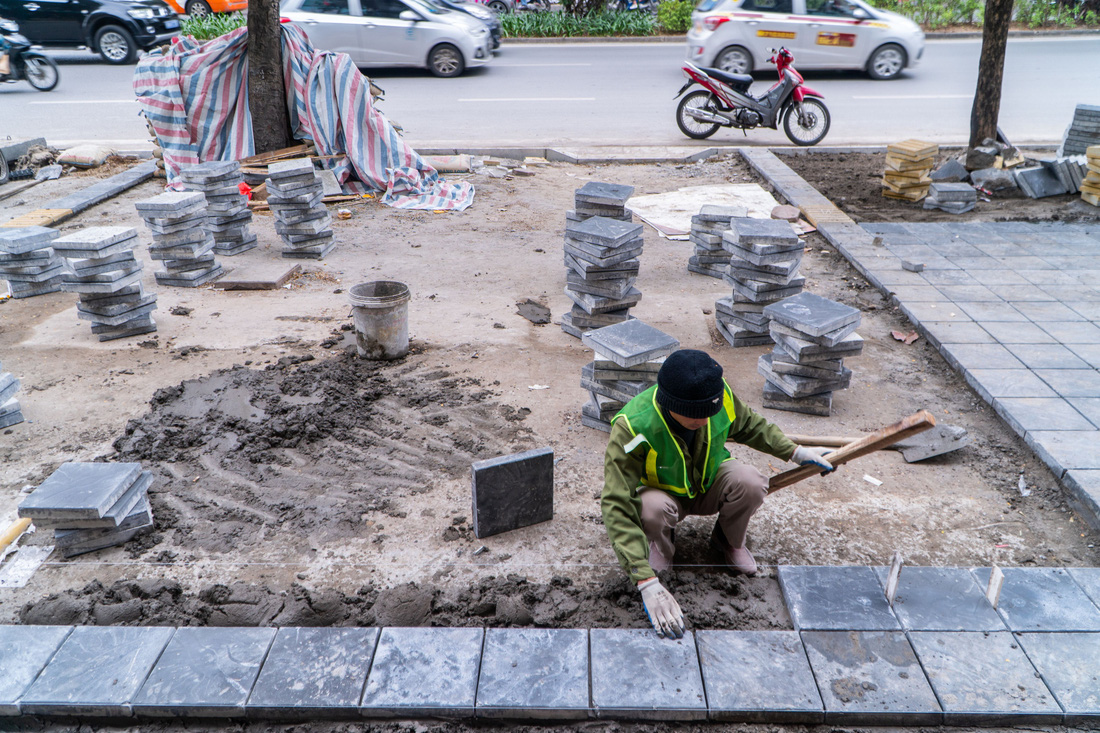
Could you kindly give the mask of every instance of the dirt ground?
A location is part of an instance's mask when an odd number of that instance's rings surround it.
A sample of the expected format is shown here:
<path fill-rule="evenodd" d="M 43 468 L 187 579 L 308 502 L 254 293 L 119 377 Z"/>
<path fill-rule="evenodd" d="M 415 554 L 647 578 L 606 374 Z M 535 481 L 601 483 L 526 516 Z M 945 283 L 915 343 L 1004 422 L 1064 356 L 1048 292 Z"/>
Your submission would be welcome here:
<path fill-rule="evenodd" d="M 75 313 L 75 296 L 63 293 L 0 303 L 0 361 L 19 377 L 27 422 L 0 432 L 0 519 L 64 460 L 137 461 L 153 473 L 154 533 L 127 545 L 66 560 L 54 554 L 23 589 L 0 589 L 0 623 L 239 625 L 385 625 L 645 627 L 643 609 L 609 548 L 598 510 L 606 434 L 581 426 L 579 372 L 592 354 L 556 324 L 567 308 L 560 242 L 574 190 L 590 180 L 632 184 L 640 195 L 691 185 L 759 181 L 736 155 L 688 165 L 545 165 L 533 177 L 502 179 L 474 176 L 476 202 L 462 214 L 392 210 L 369 201 L 351 206 L 353 218 L 334 222 L 340 245 L 281 290 L 240 292 L 156 288 L 145 248 L 146 288 L 158 291 L 157 334 L 99 344 Z M 803 266 L 808 291 L 861 308 L 865 351 L 846 362 L 854 371 L 851 389 L 836 394 L 831 418 L 760 410 L 788 432 L 839 435 L 867 433 L 923 408 L 970 431 L 972 444 L 961 451 L 910 466 L 895 452 L 880 452 L 771 496 L 750 526 L 750 546 L 763 567 L 759 578 L 731 577 L 708 550 L 710 520 L 688 520 L 667 580 L 693 628 L 758 629 L 791 628 L 774 575 L 776 564 L 886 564 L 896 549 L 913 565 L 1098 565 L 1097 536 L 1069 509 L 1052 475 L 922 339 L 908 346 L 890 336 L 912 326 L 817 234 L 810 234 Z M 730 292 L 724 282 L 686 272 L 691 243 L 661 239 L 647 225 L 636 316 L 719 359 L 735 392 L 759 409 L 763 382 L 755 364 L 764 347 L 731 349 L 714 330 L 714 301 Z M 480 541 L 471 532 L 470 462 L 542 445 L 556 451 L 554 520 Z M 784 159 L 858 220 L 939 220 L 948 216 L 882 198 L 872 180 L 882 172 L 881 156 L 808 154 Z M 376 278 L 409 283 L 411 354 L 396 363 L 357 360 L 346 289 Z M 983 203 L 966 219 L 1079 219 L 1096 213 L 1071 196 Z M 62 224 L 63 231 L 96 224 L 129 224 L 149 239 L 132 203 L 160 191 L 151 181 Z M 262 246 L 223 264 L 243 270 L 283 267 L 270 216 L 258 214 L 252 224 Z M 3 220 L 91 182 L 86 175 L 41 184 L 31 196 L 0 202 Z M 550 306 L 555 323 L 537 326 L 516 314 L 516 303 L 530 296 Z M 737 445 L 734 454 L 771 473 L 791 466 Z M 49 545 L 50 532 L 37 532 L 22 542 Z"/>

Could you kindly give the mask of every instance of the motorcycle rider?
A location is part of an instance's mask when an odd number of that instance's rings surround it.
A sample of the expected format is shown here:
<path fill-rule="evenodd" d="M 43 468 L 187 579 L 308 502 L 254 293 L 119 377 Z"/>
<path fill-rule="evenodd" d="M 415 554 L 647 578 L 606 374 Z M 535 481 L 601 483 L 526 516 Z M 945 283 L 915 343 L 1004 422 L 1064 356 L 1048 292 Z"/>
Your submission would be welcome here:
<path fill-rule="evenodd" d="M 10 61 L 8 52 L 10 48 L 10 43 L 7 41 L 2 32 L 0 32 L 0 76 L 6 76 L 10 74 Z M 0 23 L 5 20 L 1 15 L 0 17 Z"/>

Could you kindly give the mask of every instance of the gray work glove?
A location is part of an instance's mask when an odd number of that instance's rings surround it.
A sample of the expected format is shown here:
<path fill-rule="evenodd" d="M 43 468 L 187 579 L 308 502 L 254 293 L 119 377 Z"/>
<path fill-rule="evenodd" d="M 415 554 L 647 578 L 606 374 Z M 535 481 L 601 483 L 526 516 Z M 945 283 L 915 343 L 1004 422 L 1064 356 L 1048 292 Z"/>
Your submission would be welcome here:
<path fill-rule="evenodd" d="M 685 626 L 684 616 L 679 605 L 670 592 L 666 590 L 656 576 L 638 583 L 638 587 L 642 595 L 643 605 L 651 624 L 659 637 L 667 636 L 679 639 L 683 637 Z"/>
<path fill-rule="evenodd" d="M 803 466 L 812 464 L 821 468 L 827 473 L 834 471 L 835 467 L 828 461 L 823 456 L 832 451 L 826 448 L 811 448 L 803 446 L 797 446 L 790 460 L 798 464 Z"/>

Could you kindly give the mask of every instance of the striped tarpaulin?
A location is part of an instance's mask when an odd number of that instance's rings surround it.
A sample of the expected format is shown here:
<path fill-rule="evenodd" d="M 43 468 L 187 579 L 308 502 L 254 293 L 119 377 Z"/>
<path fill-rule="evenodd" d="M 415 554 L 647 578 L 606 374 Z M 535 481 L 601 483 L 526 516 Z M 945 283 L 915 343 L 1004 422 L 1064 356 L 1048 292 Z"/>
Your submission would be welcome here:
<path fill-rule="evenodd" d="M 475 188 L 467 182 L 447 182 L 399 136 L 384 115 L 373 107 L 368 81 L 347 55 L 315 50 L 300 27 L 282 23 L 282 48 L 290 126 L 295 138 L 314 142 L 318 154 L 338 156 L 323 160 L 342 183 L 357 179 L 381 194 L 380 201 L 396 208 L 462 210 L 472 204 Z M 169 188 L 178 188 L 180 166 L 206 161 L 239 159 L 255 153 L 247 86 L 247 28 L 241 28 L 204 44 L 188 37 L 174 39 L 168 50 L 151 52 L 138 62 L 133 84 L 136 95 L 163 148 Z"/>

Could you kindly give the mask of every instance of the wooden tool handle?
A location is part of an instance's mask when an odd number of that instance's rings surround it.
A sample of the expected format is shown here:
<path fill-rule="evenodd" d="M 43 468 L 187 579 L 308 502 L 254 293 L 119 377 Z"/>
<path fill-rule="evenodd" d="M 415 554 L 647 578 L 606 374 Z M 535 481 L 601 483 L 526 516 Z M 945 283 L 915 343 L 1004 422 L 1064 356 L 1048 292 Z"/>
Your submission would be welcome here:
<path fill-rule="evenodd" d="M 886 447 L 905 438 L 935 427 L 936 423 L 934 416 L 926 410 L 922 410 L 894 424 L 856 441 L 850 443 L 826 455 L 825 458 L 835 467 L 862 456 Z M 783 472 L 772 477 L 769 481 L 768 494 L 821 472 L 821 468 L 813 465 L 805 465 Z"/>
<path fill-rule="evenodd" d="M 816 436 L 797 434 L 785 434 L 789 439 L 798 445 L 806 446 L 829 447 L 842 447 L 862 439 L 857 437 L 823 436 Z"/>

